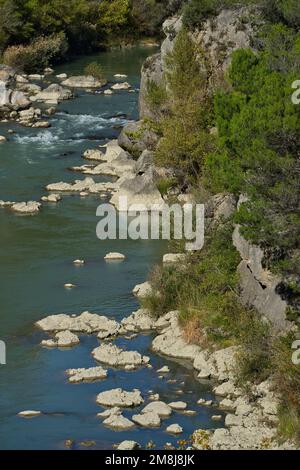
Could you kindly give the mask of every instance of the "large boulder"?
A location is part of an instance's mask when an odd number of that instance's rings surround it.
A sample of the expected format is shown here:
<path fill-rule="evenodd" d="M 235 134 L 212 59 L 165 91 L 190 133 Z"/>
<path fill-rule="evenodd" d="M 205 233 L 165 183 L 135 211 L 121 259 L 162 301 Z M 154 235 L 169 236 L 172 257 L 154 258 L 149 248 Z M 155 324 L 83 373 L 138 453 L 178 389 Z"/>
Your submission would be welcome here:
<path fill-rule="evenodd" d="M 149 362 L 149 358 L 140 354 L 136 351 L 129 351 L 123 350 L 117 346 L 112 344 L 102 344 L 97 348 L 92 351 L 93 357 L 99 362 L 115 367 L 124 367 L 127 365 L 139 366 Z"/>
<path fill-rule="evenodd" d="M 70 99 L 73 95 L 70 89 L 65 88 L 58 84 L 54 83 L 42 91 L 31 97 L 31 101 L 39 101 L 51 104 L 55 103 L 55 104 L 61 101 Z"/>
<path fill-rule="evenodd" d="M 136 122 L 129 123 L 124 126 L 118 138 L 118 143 L 122 148 L 126 150 L 134 156 L 139 157 L 144 150 L 154 150 L 158 142 L 158 137 L 156 133 L 148 127 L 147 127 L 143 121 L 138 121 Z"/>
<path fill-rule="evenodd" d="M 99 88 L 105 85 L 108 82 L 105 80 L 99 80 L 92 76 L 71 76 L 62 82 L 62 85 L 65 86 L 73 88 L 87 88 L 85 89 L 94 88 Z"/>
<path fill-rule="evenodd" d="M 142 204 L 145 208 L 145 210 L 150 210 L 153 205 L 160 209 L 162 209 L 165 203 L 156 185 L 155 171 L 150 167 L 145 174 L 137 176 L 133 175 L 129 178 L 125 178 L 123 182 L 119 186 L 119 188 L 112 197 L 110 201 L 117 209 L 121 210 L 120 203 L 120 197 L 127 197 L 127 203 L 128 207 L 134 204 Z"/>
<path fill-rule="evenodd" d="M 17 73 L 15 69 L 11 67 L 4 64 L 0 64 L 0 86 L 2 82 L 2 84 L 6 84 L 10 82 L 15 78 Z"/>

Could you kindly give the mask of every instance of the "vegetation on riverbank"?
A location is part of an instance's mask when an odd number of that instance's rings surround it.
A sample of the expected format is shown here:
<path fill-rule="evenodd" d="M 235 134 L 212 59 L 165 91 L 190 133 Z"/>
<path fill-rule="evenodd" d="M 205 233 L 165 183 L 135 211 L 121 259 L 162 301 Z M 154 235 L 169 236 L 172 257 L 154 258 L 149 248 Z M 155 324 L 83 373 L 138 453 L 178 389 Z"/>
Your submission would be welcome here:
<path fill-rule="evenodd" d="M 202 1 L 191 0 L 184 8 L 184 28 L 177 36 L 173 50 L 167 60 L 167 70 L 164 76 L 165 87 L 162 91 L 153 86 L 148 88 L 148 101 L 153 107 L 157 106 L 156 115 L 160 116 L 158 125 L 161 139 L 156 152 L 156 163 L 164 165 L 172 165 L 176 172 L 179 184 L 196 194 L 230 192 L 237 197 L 243 193 L 247 198 L 229 224 L 222 225 L 216 233 L 208 233 L 205 247 L 200 253 L 190 256 L 186 267 L 164 267 L 155 269 L 151 277 L 154 294 L 145 300 L 145 305 L 156 314 L 163 314 L 170 310 L 179 309 L 188 340 L 210 347 L 237 344 L 241 346 L 238 363 L 237 380 L 240 385 L 261 381 L 270 376 L 281 399 L 279 432 L 285 437 L 300 437 L 300 369 L 292 361 L 291 345 L 298 335 L 300 291 L 299 263 L 300 259 L 300 190 L 299 143 L 300 108 L 292 103 L 292 83 L 299 78 L 299 3 L 294 1 L 267 0 L 262 2 Z M 289 303 L 289 318 L 295 320 L 295 331 L 278 339 L 273 336 L 272 332 L 256 311 L 243 307 L 239 301 L 237 268 L 240 261 L 239 255 L 232 245 L 232 222 L 239 223 L 244 237 L 263 248 L 265 253 L 264 266 L 281 276 L 280 293 Z M 211 67 L 200 46 L 193 42 L 190 33 L 209 16 L 216 14 L 223 5 L 255 3 L 260 5 L 264 23 L 255 38 L 256 50 L 242 49 L 234 52 L 230 69 L 217 89 L 211 86 Z"/>
<path fill-rule="evenodd" d="M 8 56 L 11 64 L 13 54 L 18 56 L 17 65 L 22 54 L 26 57 L 36 51 L 36 45 L 42 42 L 46 43 L 56 38 L 64 36 L 70 54 L 81 54 L 113 45 L 131 42 L 143 36 L 156 36 L 160 34 L 161 25 L 164 18 L 175 11 L 180 4 L 182 0 L 146 0 L 142 2 L 138 0 L 71 0 L 67 2 L 63 0 L 0 0 L 0 56 L 7 49 L 4 59 Z M 56 54 L 54 50 L 50 60 L 57 61 L 61 56 L 61 50 Z M 44 49 L 40 47 L 34 59 L 40 57 Z M 45 62 L 48 56 L 46 52 L 42 62 Z M 67 48 L 63 48 L 66 53 Z"/>

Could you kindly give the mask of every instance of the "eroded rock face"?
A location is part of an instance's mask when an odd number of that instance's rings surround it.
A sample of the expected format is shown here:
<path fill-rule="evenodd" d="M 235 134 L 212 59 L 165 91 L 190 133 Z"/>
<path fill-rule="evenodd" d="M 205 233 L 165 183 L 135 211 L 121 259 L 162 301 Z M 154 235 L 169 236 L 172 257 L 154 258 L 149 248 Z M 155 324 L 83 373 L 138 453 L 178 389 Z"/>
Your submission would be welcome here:
<path fill-rule="evenodd" d="M 193 34 L 193 38 L 197 44 L 204 48 L 207 60 L 209 61 L 212 72 L 210 79 L 211 84 L 214 88 L 219 82 L 228 68 L 231 62 L 232 53 L 236 50 L 242 48 L 247 48 L 252 47 L 252 38 L 257 30 L 262 24 L 262 19 L 259 10 L 254 7 L 241 7 L 239 8 L 223 9 L 218 15 L 204 21 L 201 29 Z"/>
<path fill-rule="evenodd" d="M 150 57 L 144 62 L 141 73 L 140 95 L 139 102 L 140 118 L 143 119 L 147 118 L 152 119 L 157 119 L 157 114 L 149 105 L 147 100 L 148 86 L 149 83 L 154 82 L 155 84 L 160 86 L 163 80 L 163 66 L 161 56 L 161 52 Z"/>
<path fill-rule="evenodd" d="M 78 316 L 72 316 L 64 314 L 54 315 L 45 318 L 37 322 L 36 326 L 47 332 L 55 332 L 68 330 L 73 332 L 88 333 L 97 333 L 101 332 L 112 336 L 117 334 L 120 326 L 118 322 L 109 318 L 88 312 L 84 312 Z"/>
<path fill-rule="evenodd" d="M 102 392 L 98 395 L 96 400 L 99 405 L 110 407 L 133 407 L 138 406 L 144 402 L 143 398 L 140 391 L 136 389 L 132 391 L 125 391 L 120 388 L 110 390 Z"/>
<path fill-rule="evenodd" d="M 139 366 L 149 362 L 149 358 L 140 354 L 136 351 L 129 351 L 123 350 L 115 345 L 111 344 L 102 344 L 97 348 L 92 351 L 93 357 L 99 362 L 110 365 L 114 367 L 125 367 L 126 365 L 130 365 Z"/>
<path fill-rule="evenodd" d="M 233 235 L 233 243 L 241 255 L 242 260 L 238 268 L 238 272 L 240 276 L 241 298 L 243 303 L 254 307 L 263 315 L 267 318 L 275 331 L 280 331 L 289 327 L 289 323 L 286 318 L 286 313 L 288 305 L 280 296 L 277 292 L 277 287 L 280 283 L 280 279 L 270 273 L 271 272 L 263 268 L 262 262 L 264 257 L 264 254 L 260 247 L 253 245 L 244 238 L 240 233 L 240 227 L 236 225 Z"/>

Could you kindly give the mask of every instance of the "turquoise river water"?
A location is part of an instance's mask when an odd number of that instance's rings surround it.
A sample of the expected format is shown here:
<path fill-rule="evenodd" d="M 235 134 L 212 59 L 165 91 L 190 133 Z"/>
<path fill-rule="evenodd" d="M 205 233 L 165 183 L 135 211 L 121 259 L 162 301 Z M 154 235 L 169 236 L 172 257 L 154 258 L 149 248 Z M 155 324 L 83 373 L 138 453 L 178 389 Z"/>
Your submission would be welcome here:
<path fill-rule="evenodd" d="M 91 448 L 106 449 L 125 439 L 133 439 L 144 445 L 151 440 L 161 449 L 167 441 L 174 444 L 179 438 L 168 434 L 163 430 L 171 423 L 179 423 L 185 429 L 180 439 L 187 439 L 196 428 L 214 428 L 223 425 L 210 420 L 217 410 L 197 405 L 197 400 L 202 397 L 208 399 L 213 397 L 210 385 L 196 380 L 196 374 L 190 366 L 155 355 L 150 351 L 152 335 L 141 335 L 130 341 L 120 337 L 115 343 L 131 350 L 138 350 L 150 356 L 153 369 L 142 368 L 132 372 L 110 369 L 107 380 L 91 383 L 69 384 L 64 370 L 70 368 L 95 366 L 91 352 L 99 343 L 96 336 L 81 336 L 80 345 L 69 350 L 45 349 L 38 344 L 45 336 L 34 327 L 34 322 L 48 315 L 57 313 L 78 314 L 86 310 L 121 319 L 139 307 L 131 291 L 136 284 L 144 281 L 151 267 L 160 260 L 166 249 L 165 243 L 157 241 L 99 241 L 96 237 L 96 208 L 100 201 L 98 196 L 85 198 L 64 195 L 62 202 L 55 205 L 45 204 L 41 212 L 34 216 L 17 216 L 8 210 L 0 209 L 0 338 L 7 344 L 7 365 L 0 365 L 0 449 L 63 449 L 66 438 L 74 440 L 74 448 L 86 448 L 79 443 L 86 440 L 93 440 L 97 444 Z M 129 120 L 138 119 L 138 93 L 119 92 L 111 96 L 96 95 L 78 90 L 76 98 L 59 105 L 57 114 L 50 118 L 51 129 L 28 129 L 12 124 L 0 123 L 0 135 L 6 135 L 9 128 L 16 130 L 7 143 L 0 145 L 0 199 L 17 201 L 38 200 L 46 193 L 44 186 L 52 182 L 73 180 L 82 176 L 71 172 L 67 168 L 84 163 L 80 157 L 86 149 L 95 147 L 117 137 L 121 126 Z M 115 432 L 105 427 L 96 415 L 102 409 L 96 404 L 95 397 L 99 392 L 117 387 L 128 389 L 139 388 L 146 397 L 150 389 L 167 401 L 184 400 L 197 414 L 193 416 L 175 413 L 157 429 L 136 428 L 125 432 Z M 141 65 L 148 55 L 155 52 L 148 47 L 135 47 L 130 49 L 113 51 L 79 59 L 56 68 L 56 73 L 81 74 L 87 62 L 96 60 L 101 64 L 107 77 L 114 82 L 113 74 L 122 73 L 128 74 L 128 80 L 138 91 Z M 127 255 L 124 263 L 105 263 L 103 257 L 109 251 L 118 251 Z M 23 419 L 17 416 L 18 412 L 27 409 L 41 410 L 44 415 L 31 419 Z M 167 364 L 171 369 L 166 379 L 176 379 L 172 384 L 159 378 L 156 369 Z M 85 267 L 76 268 L 72 262 L 76 258 L 86 259 Z M 70 291 L 63 288 L 65 282 L 77 284 L 78 288 Z M 126 410 L 124 415 L 129 417 L 140 409 Z"/>

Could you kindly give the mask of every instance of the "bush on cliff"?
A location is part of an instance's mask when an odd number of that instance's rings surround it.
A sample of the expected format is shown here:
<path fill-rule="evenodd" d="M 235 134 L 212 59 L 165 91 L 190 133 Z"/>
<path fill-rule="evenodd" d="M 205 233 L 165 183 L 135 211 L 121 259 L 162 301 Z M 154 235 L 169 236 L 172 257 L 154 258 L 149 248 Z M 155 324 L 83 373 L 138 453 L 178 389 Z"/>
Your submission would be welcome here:
<path fill-rule="evenodd" d="M 242 233 L 249 239 L 263 247 L 266 253 L 265 265 L 273 269 L 278 270 L 286 276 L 286 282 L 282 288 L 282 294 L 295 305 L 299 309 L 300 272 L 299 267 L 300 211 L 300 165 L 299 161 L 300 141 L 300 107 L 292 103 L 292 84 L 300 72 L 298 54 L 300 35 L 281 25 L 274 25 L 263 39 L 264 48 L 260 54 L 255 54 L 249 50 L 242 50 L 234 53 L 229 76 L 231 91 L 220 91 L 215 98 L 215 111 L 219 134 L 218 150 L 208 156 L 205 161 L 205 181 L 211 190 L 222 191 L 242 192 L 249 197 L 249 201 L 242 206 L 235 220 L 242 225 Z"/>
<path fill-rule="evenodd" d="M 156 151 L 156 159 L 159 164 L 167 166 L 171 165 L 176 169 L 180 178 L 190 178 L 197 179 L 201 173 L 202 163 L 205 155 L 213 149 L 214 138 L 208 131 L 212 119 L 211 110 L 211 103 L 206 90 L 206 75 L 202 70 L 200 57 L 202 52 L 194 43 L 184 28 L 176 38 L 173 51 L 166 59 L 167 69 L 165 76 L 168 93 L 168 108 L 161 120 L 161 126 L 162 138 Z"/>

